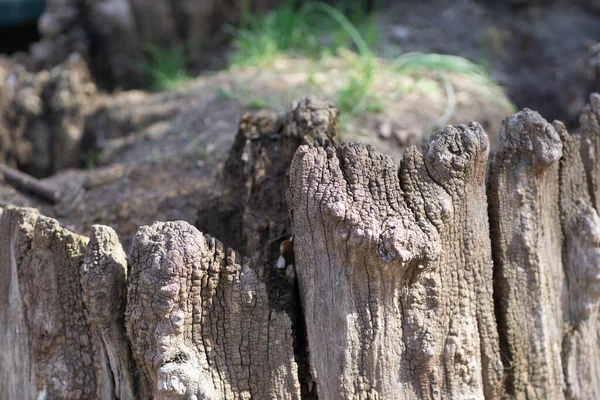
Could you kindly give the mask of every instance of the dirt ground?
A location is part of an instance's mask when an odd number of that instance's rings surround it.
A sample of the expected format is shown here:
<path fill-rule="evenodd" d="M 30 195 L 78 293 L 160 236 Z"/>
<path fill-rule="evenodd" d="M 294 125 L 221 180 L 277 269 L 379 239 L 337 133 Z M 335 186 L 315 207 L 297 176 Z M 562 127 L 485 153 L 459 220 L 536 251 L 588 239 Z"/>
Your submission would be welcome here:
<path fill-rule="evenodd" d="M 444 53 L 458 55 L 487 66 L 492 76 L 504 87 L 509 98 L 520 108 L 530 108 L 540 112 L 547 120 L 560 119 L 572 128 L 577 126 L 579 115 L 590 92 L 600 90 L 600 14 L 591 12 L 591 7 L 582 7 L 582 2 L 568 1 L 515 1 L 435 0 L 431 2 L 394 2 L 391 9 L 381 14 L 381 25 L 386 34 L 380 44 L 381 48 L 392 57 L 411 51 Z"/>

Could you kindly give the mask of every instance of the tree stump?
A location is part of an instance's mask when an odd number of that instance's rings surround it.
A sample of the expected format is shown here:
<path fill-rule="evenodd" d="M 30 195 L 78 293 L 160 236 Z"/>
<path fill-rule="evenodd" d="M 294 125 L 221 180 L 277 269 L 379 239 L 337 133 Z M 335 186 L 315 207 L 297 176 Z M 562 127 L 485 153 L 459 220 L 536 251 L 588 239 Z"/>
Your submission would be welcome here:
<path fill-rule="evenodd" d="M 205 233 L 183 221 L 159 222 L 138 229 L 130 255 L 126 255 L 113 229 L 96 225 L 89 238 L 73 233 L 33 209 L 8 206 L 0 210 L 0 399 L 340 399 L 344 398 L 583 399 L 600 397 L 600 341 L 597 333 L 600 292 L 600 223 L 598 200 L 596 144 L 600 143 L 598 95 L 593 95 L 582 117 L 582 133 L 570 135 L 559 121 L 550 124 L 534 111 L 524 110 L 504 120 L 499 146 L 488 168 L 489 141 L 478 123 L 446 127 L 433 135 L 421 153 L 414 147 L 407 150 L 400 167 L 368 145 L 339 143 L 338 114 L 332 104 L 308 98 L 302 99 L 284 116 L 244 115 L 221 185 L 216 190 L 223 199 L 210 199 L 197 218 Z M 242 254 L 228 248 L 213 236 L 216 232 L 241 249 Z"/>
<path fill-rule="evenodd" d="M 311 365 L 321 395 L 325 398 L 406 398 L 443 397 L 466 398 L 499 397 L 502 373 L 493 309 L 491 252 L 486 214 L 485 173 L 489 145 L 486 135 L 477 123 L 447 128 L 432 136 L 428 149 L 423 155 L 413 147 L 406 151 L 400 172 L 390 159 L 365 145 L 343 145 L 336 149 L 300 148 L 293 162 L 290 195 L 294 229 L 298 279 L 307 326 Z"/>

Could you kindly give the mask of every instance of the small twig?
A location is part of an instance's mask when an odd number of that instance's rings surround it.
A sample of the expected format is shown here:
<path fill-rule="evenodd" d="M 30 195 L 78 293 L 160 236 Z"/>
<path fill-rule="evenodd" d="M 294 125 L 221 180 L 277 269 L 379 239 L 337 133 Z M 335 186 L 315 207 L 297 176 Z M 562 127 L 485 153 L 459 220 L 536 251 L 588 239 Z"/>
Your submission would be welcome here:
<path fill-rule="evenodd" d="M 57 203 L 60 194 L 55 190 L 48 187 L 37 179 L 27 174 L 5 165 L 0 165 L 0 171 L 2 174 L 6 183 L 21 191 L 30 193 L 49 203 L 53 204 Z"/>
<path fill-rule="evenodd" d="M 284 238 L 292 236 L 291 235 L 291 233 L 285 233 L 268 241 L 267 243 L 270 244 L 276 241 L 278 241 Z"/>

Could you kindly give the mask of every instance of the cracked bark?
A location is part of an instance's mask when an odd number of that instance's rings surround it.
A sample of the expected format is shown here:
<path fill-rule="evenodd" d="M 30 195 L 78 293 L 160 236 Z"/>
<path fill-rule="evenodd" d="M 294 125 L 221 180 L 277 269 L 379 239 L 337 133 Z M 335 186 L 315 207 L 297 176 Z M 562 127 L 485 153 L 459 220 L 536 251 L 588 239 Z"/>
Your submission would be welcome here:
<path fill-rule="evenodd" d="M 0 391 L 0 397 L 12 399 L 59 398 L 82 399 L 133 399 L 137 391 L 135 385 L 129 347 L 125 335 L 124 318 L 126 266 L 125 255 L 112 228 L 93 226 L 91 240 L 61 228 L 57 221 L 40 215 L 36 209 L 8 207 L 2 211 L 0 222 L 1 241 L 0 246 L 0 275 L 9 279 L 2 279 L 4 297 L 0 301 Z"/>
<path fill-rule="evenodd" d="M 562 123 L 554 122 L 554 126 L 559 133 L 563 144 L 563 155 L 560 162 L 560 203 L 562 230 L 564 239 L 563 261 L 568 282 L 568 323 L 562 345 L 562 358 L 565 381 L 565 397 L 571 399 L 588 399 L 600 397 L 600 342 L 597 335 L 598 325 L 598 305 L 600 298 L 600 219 L 596 210 L 592 205 L 592 197 L 588 190 L 584 165 L 580 153 L 581 135 L 569 135 Z M 598 130 L 595 135 L 600 135 Z"/>
<path fill-rule="evenodd" d="M 126 317 L 128 334 L 132 344 L 134 356 L 140 368 L 143 386 L 150 389 L 151 397 L 157 399 L 167 398 L 200 399 L 299 398 L 300 391 L 293 351 L 290 318 L 284 313 L 270 309 L 265 285 L 261 278 L 261 269 L 252 260 L 244 259 L 230 249 L 225 251 L 221 243 L 184 222 L 154 223 L 154 225 L 140 228 L 135 238 L 131 256 L 131 268 Z"/>
<path fill-rule="evenodd" d="M 592 95 L 581 119 L 582 133 L 570 136 L 561 122 L 550 124 L 530 109 L 509 117 L 502 128 L 500 146 L 490 166 L 486 194 L 487 137 L 478 124 L 449 126 L 433 135 L 423 153 L 409 148 L 399 168 L 369 145 L 339 144 L 338 115 L 333 105 L 306 97 L 284 115 L 245 115 L 225 171 L 222 203 L 217 204 L 215 224 L 222 223 L 225 239 L 237 243 L 249 257 L 245 258 L 185 222 L 160 222 L 139 229 L 128 260 L 112 228 L 94 225 L 89 239 L 73 233 L 33 209 L 9 207 L 0 210 L 0 398 L 142 399 L 355 398 L 451 398 L 584 399 L 600 397 L 600 341 L 597 333 L 600 292 L 600 219 L 598 212 L 599 95 Z M 281 270 L 277 268 L 281 242 L 290 234 L 290 209 L 295 251 Z M 301 305 L 298 309 L 293 283 L 297 276 Z"/>
<path fill-rule="evenodd" d="M 208 399 L 255 398 L 300 398 L 300 390 L 294 358 L 290 319 L 284 312 L 271 309 L 262 275 L 263 267 L 248 259 L 243 260 L 232 250 L 225 251 L 220 243 L 185 223 L 157 223 L 151 227 L 140 228 L 132 251 L 127 310 L 125 306 L 127 271 L 125 256 L 113 230 L 107 227 L 95 226 L 90 239 L 74 234 L 60 227 L 56 221 L 39 215 L 34 209 L 8 207 L 2 210 L 0 228 L 3 233 L 0 247 L 2 276 L 9 276 L 2 283 L 5 295 L 0 298 L 0 397 L 21 399 L 48 398 L 97 399 L 167 398 L 191 396 Z"/>
<path fill-rule="evenodd" d="M 589 103 L 586 105 L 580 118 L 580 123 L 582 132 L 581 147 L 581 152 L 589 187 L 589 193 L 592 199 L 593 205 L 596 210 L 600 210 L 600 94 L 594 93 L 590 95 Z"/>
<path fill-rule="evenodd" d="M 493 238 L 495 267 L 494 288 L 500 315 L 499 323 L 503 338 L 503 348 L 507 353 L 507 388 L 509 393 L 519 398 L 562 398 L 563 379 L 561 357 L 561 343 L 563 335 L 563 317 L 566 288 L 562 262 L 558 175 L 562 144 L 556 130 L 536 112 L 526 109 L 506 119 L 501 130 L 499 148 L 491 164 L 489 190 L 491 233 Z"/>
<path fill-rule="evenodd" d="M 69 232 L 61 228 L 57 221 L 39 215 L 36 210 L 8 207 L 3 210 L 0 225 L 1 232 L 11 232 L 2 235 L 1 252 L 1 273 L 3 277 L 9 276 L 7 296 L 3 295 L 0 306 L 0 310 L 7 313 L 0 320 L 4 343 L 0 343 L 3 358 L 0 363 L 0 386 L 8 398 L 69 398 L 73 399 L 94 398 L 97 383 L 93 365 L 94 359 L 90 331 L 83 302 L 79 268 L 83 259 L 87 238 Z"/>
<path fill-rule="evenodd" d="M 295 152 L 303 144 L 324 145 L 328 143 L 338 144 L 340 140 L 339 125 L 339 111 L 332 103 L 312 97 L 304 97 L 293 104 L 289 111 L 280 115 L 273 112 L 263 111 L 253 114 L 247 113 L 242 116 L 236 138 L 225 166 L 223 181 L 223 187 L 216 204 L 210 204 L 211 209 L 199 211 L 197 224 L 203 229 L 222 239 L 224 243 L 249 255 L 257 253 L 267 262 L 275 264 L 278 256 L 280 242 L 291 234 L 286 197 L 286 189 L 289 185 L 289 168 Z M 223 223 L 229 220 L 229 225 Z"/>
<path fill-rule="evenodd" d="M 287 112 L 279 115 L 269 112 L 247 113 L 241 119 L 238 132 L 225 167 L 222 190 L 217 192 L 214 200 L 210 201 L 206 209 L 199 210 L 197 224 L 200 229 L 222 239 L 224 243 L 259 261 L 264 267 L 270 304 L 273 309 L 285 311 L 292 318 L 295 353 L 303 395 L 310 397 L 315 388 L 307 365 L 304 320 L 297 296 L 293 264 L 293 250 L 288 257 L 282 257 L 281 247 L 291 243 L 291 225 L 285 191 L 289 184 L 289 168 L 294 154 L 301 144 L 327 145 L 340 143 L 339 112 L 332 103 L 312 97 L 304 97 L 293 104 Z"/>
<path fill-rule="evenodd" d="M 34 226 L 39 213 L 32 209 L 15 212 L 9 209 L 3 209 L 0 218 L 0 228 L 2 232 L 0 244 L 0 300 L 0 383 L 1 397 L 27 399 L 36 397 L 35 383 L 36 379 L 33 369 L 34 360 L 31 355 L 27 316 L 25 308 L 25 293 L 21 292 L 21 282 L 24 278 L 19 276 L 20 271 L 19 266 L 27 253 L 30 249 Z"/>
<path fill-rule="evenodd" d="M 582 117 L 582 135 L 569 135 L 562 123 L 555 121 L 552 126 L 534 111 L 525 110 L 507 119 L 501 131 L 501 145 L 491 166 L 489 191 L 491 224 L 496 268 L 494 280 L 499 319 L 499 329 L 508 373 L 506 385 L 508 394 L 515 398 L 531 399 L 560 398 L 578 399 L 595 398 L 600 395 L 600 357 L 597 333 L 598 303 L 600 296 L 599 270 L 600 266 L 600 219 L 593 205 L 597 188 L 594 149 L 600 135 L 597 125 L 597 96 L 593 96 Z"/>
<path fill-rule="evenodd" d="M 82 267 L 82 287 L 85 305 L 89 314 L 88 320 L 94 341 L 94 359 L 98 385 L 97 397 L 103 399 L 132 399 L 141 394 L 135 382 L 135 367 L 132 359 L 130 346 L 125 334 L 124 316 L 126 300 L 127 268 L 126 256 L 114 230 L 106 226 L 94 225 L 91 230 L 90 240 L 87 247 Z"/>
<path fill-rule="evenodd" d="M 404 398 L 445 397 L 466 398 L 499 397 L 502 374 L 492 300 L 492 263 L 486 211 L 485 170 L 489 146 L 487 137 L 478 123 L 447 128 L 431 137 L 428 150 L 422 155 L 414 147 L 406 151 L 400 172 L 388 156 L 381 155 L 371 146 L 350 144 L 326 149 L 303 146 L 297 152 L 291 167 L 290 197 L 300 292 L 307 325 L 311 364 L 321 398 Z"/>

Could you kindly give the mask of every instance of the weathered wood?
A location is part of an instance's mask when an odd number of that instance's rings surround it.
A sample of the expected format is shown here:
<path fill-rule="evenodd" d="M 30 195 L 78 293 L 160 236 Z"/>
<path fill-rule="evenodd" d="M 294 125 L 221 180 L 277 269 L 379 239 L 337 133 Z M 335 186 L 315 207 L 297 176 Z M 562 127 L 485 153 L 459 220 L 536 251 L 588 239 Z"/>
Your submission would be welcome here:
<path fill-rule="evenodd" d="M 94 226 L 90 240 L 59 227 L 56 221 L 39 215 L 36 210 L 9 207 L 3 210 L 0 220 L 3 241 L 0 245 L 1 269 L 4 296 L 0 299 L 0 350 L 0 397 L 26 399 L 40 398 L 109 399 L 156 398 L 182 395 L 209 399 L 252 398 L 300 398 L 300 390 L 294 358 L 290 318 L 283 312 L 270 309 L 262 268 L 229 249 L 226 253 L 220 243 L 183 222 L 158 224 L 140 229 L 133 247 L 126 315 L 125 306 L 127 268 L 125 256 L 113 230 L 107 227 Z"/>
<path fill-rule="evenodd" d="M 529 109 L 505 119 L 499 145 L 485 182 L 489 147 L 486 134 L 477 123 L 448 127 L 434 134 L 423 152 L 408 148 L 400 168 L 369 145 L 339 144 L 338 113 L 330 103 L 304 98 L 283 116 L 245 116 L 226 168 L 222 202 L 217 204 L 212 224 L 238 229 L 225 235 L 251 257 L 243 257 L 185 222 L 159 222 L 139 229 L 128 259 L 113 229 L 94 225 L 89 239 L 71 232 L 32 208 L 0 207 L 0 399 L 232 399 L 451 398 L 584 399 L 600 397 L 600 340 L 598 334 L 600 291 L 600 226 L 597 146 L 600 142 L 600 97 L 596 94 L 583 112 L 581 135 L 569 135 L 561 122 L 549 123 Z M 290 211 L 295 250 L 290 245 Z M 284 269 L 276 268 L 282 251 Z M 225 221 L 227 215 L 240 219 Z"/>
<path fill-rule="evenodd" d="M 313 373 L 322 398 L 418 398 L 431 397 L 478 398 L 499 396 L 502 373 L 492 301 L 492 264 L 486 212 L 485 172 L 489 143 L 481 127 L 474 123 L 467 126 L 447 127 L 433 136 L 426 153 L 422 155 L 413 147 L 407 151 L 399 173 L 389 157 L 381 155 L 370 146 L 343 145 L 337 149 L 300 147 L 292 163 L 290 198 L 295 240 L 298 280 L 306 320 Z"/>
<path fill-rule="evenodd" d="M 270 310 L 266 287 L 260 276 L 261 270 L 249 260 L 242 260 L 239 255 L 231 250 L 225 251 L 220 242 L 201 233 L 185 222 L 167 222 L 141 228 L 135 238 L 132 253 L 126 317 L 128 334 L 132 344 L 134 357 L 140 367 L 142 387 L 149 388 L 153 398 L 222 399 L 250 399 L 299 398 L 300 390 L 293 354 L 290 319 L 285 313 Z"/>
<path fill-rule="evenodd" d="M 59 192 L 51 188 L 42 183 L 37 179 L 27 174 L 6 165 L 0 165 L 0 173 L 2 176 L 4 181 L 17 189 L 30 193 L 52 204 L 56 203 L 59 197 Z"/>
<path fill-rule="evenodd" d="M 491 167 L 489 192 L 496 273 L 494 278 L 495 294 L 499 308 L 499 329 L 508 375 L 506 383 L 507 392 L 513 397 L 530 399 L 561 398 L 577 399 L 594 398 L 600 396 L 600 358 L 597 326 L 600 285 L 597 274 L 600 267 L 600 219 L 593 205 L 593 193 L 597 188 L 594 174 L 595 162 L 593 148 L 600 134 L 592 125 L 594 104 L 587 106 L 582 119 L 583 135 L 569 135 L 561 122 L 549 124 L 537 113 L 526 110 L 507 119 L 501 132 L 501 145 Z"/>
<path fill-rule="evenodd" d="M 537 113 L 526 109 L 506 119 L 501 130 L 499 148 L 491 164 L 489 191 L 491 234 L 493 240 L 495 273 L 494 278 L 494 291 L 499 309 L 499 326 L 504 350 L 509 360 L 504 360 L 508 371 L 506 385 L 509 394 L 519 398 L 562 398 L 564 382 L 562 373 L 561 352 L 566 285 L 562 260 L 558 178 L 562 144 L 556 130 Z"/>
<path fill-rule="evenodd" d="M 79 271 L 88 239 L 61 229 L 57 221 L 41 216 L 35 210 L 7 207 L 3 212 L 0 221 L 0 229 L 11 234 L 3 235 L 1 273 L 4 278 L 10 276 L 8 296 L 2 297 L 0 309 L 8 311 L 10 316 L 4 317 L 0 328 L 7 333 L 8 343 L 2 344 L 2 353 L 10 362 L 2 360 L 0 364 L 2 380 L 0 388 L 8 388 L 6 398 L 95 398 L 97 381 L 93 365 L 94 359 L 89 327 L 87 323 Z"/>
<path fill-rule="evenodd" d="M 294 332 L 295 355 L 299 370 L 299 377 L 303 394 L 308 397 L 315 388 L 308 368 L 303 317 L 296 289 L 293 262 L 293 250 L 282 256 L 282 246 L 292 247 L 291 226 L 286 190 L 289 184 L 289 168 L 293 157 L 300 144 L 311 144 L 322 146 L 340 143 L 339 112 L 332 103 L 311 97 L 304 97 L 293 104 L 288 112 L 278 115 L 273 112 L 260 111 L 254 114 L 247 113 L 241 119 L 239 129 L 224 169 L 222 189 L 217 191 L 213 200 L 207 202 L 206 208 L 199 210 L 197 224 L 200 229 L 211 233 L 228 245 L 255 259 L 264 266 L 270 305 L 290 315 Z"/>
<path fill-rule="evenodd" d="M 592 198 L 594 208 L 598 211 L 600 210 L 600 94 L 594 93 L 590 95 L 589 103 L 586 105 L 580 118 L 580 122 L 582 133 L 581 148 L 581 152 L 589 187 L 589 191 Z"/>
<path fill-rule="evenodd" d="M 563 143 L 563 155 L 560 162 L 560 206 L 563 238 L 563 260 L 568 283 L 568 322 L 562 345 L 562 359 L 565 384 L 565 397 L 571 399 L 585 399 L 600 398 L 600 341 L 598 337 L 598 304 L 600 299 L 600 219 L 597 212 L 593 207 L 587 183 L 585 170 L 580 153 L 581 139 L 580 135 L 569 135 L 562 123 L 554 122 L 554 126 L 560 135 Z"/>
<path fill-rule="evenodd" d="M 34 360 L 32 356 L 30 338 L 24 298 L 27 294 L 23 292 L 21 288 L 24 277 L 19 267 L 30 248 L 35 225 L 39 212 L 33 209 L 23 209 L 16 211 L 6 207 L 0 218 L 0 271 L 0 397 L 10 399 L 32 399 L 37 397 L 35 388 L 36 378 L 33 367 Z"/>
<path fill-rule="evenodd" d="M 98 387 L 96 393 L 98 399 L 132 399 L 138 397 L 141 393 L 136 386 L 135 376 L 136 370 L 132 359 L 130 346 L 125 333 L 124 315 L 126 302 L 127 262 L 125 254 L 114 230 L 106 226 L 94 225 L 91 230 L 90 240 L 87 246 L 81 270 L 81 278 L 84 302 L 88 313 L 88 322 L 92 332 L 94 353 L 94 364 Z"/>
<path fill-rule="evenodd" d="M 280 243 L 291 235 L 286 189 L 289 185 L 289 169 L 293 156 L 300 145 L 305 144 L 325 145 L 329 143 L 337 144 L 341 141 L 339 129 L 339 111 L 332 103 L 309 97 L 304 97 L 293 104 L 289 111 L 281 115 L 271 112 L 246 113 L 241 118 L 239 129 L 224 170 L 223 187 L 216 205 L 210 204 L 211 210 L 199 210 L 198 223 L 201 229 L 208 229 L 226 243 L 248 255 L 258 252 L 267 262 L 276 263 Z"/>

